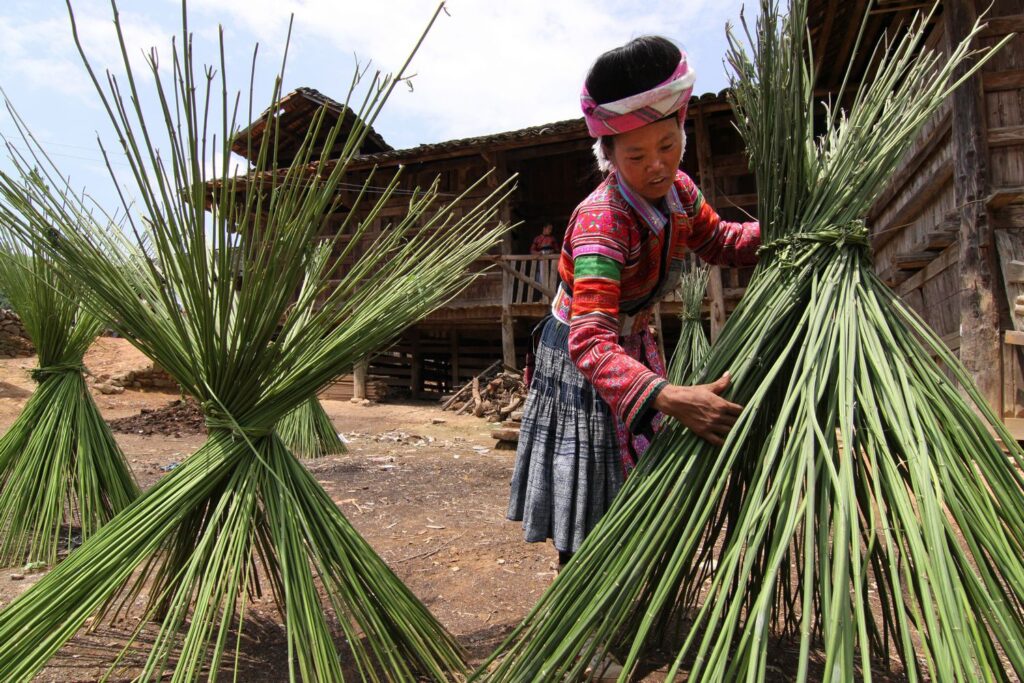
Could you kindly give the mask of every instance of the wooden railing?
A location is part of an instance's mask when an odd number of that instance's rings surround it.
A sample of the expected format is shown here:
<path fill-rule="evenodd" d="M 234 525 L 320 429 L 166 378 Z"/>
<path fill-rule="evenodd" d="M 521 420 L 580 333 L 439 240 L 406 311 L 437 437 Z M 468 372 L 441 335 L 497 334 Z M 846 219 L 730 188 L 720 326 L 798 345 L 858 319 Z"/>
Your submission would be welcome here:
<path fill-rule="evenodd" d="M 555 255 L 504 255 L 483 257 L 482 261 L 496 265 L 498 270 L 502 275 L 502 287 L 501 306 L 525 304 L 550 304 L 558 284 L 557 264 L 559 256 Z"/>
<path fill-rule="evenodd" d="M 1008 429 L 1015 439 L 1024 441 L 1024 392 L 1024 388 L 1021 384 L 1024 379 L 1024 365 L 1021 361 L 1024 356 L 1024 332 L 1010 330 L 1001 333 L 1003 344 L 1000 356 L 1000 394 L 1001 414 Z"/>

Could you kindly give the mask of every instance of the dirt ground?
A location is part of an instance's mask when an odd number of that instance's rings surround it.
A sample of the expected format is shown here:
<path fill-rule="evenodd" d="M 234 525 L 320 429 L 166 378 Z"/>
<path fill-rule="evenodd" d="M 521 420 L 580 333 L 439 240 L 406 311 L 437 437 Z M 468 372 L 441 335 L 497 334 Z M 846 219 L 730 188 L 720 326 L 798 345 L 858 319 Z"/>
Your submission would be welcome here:
<path fill-rule="evenodd" d="M 553 578 L 555 553 L 550 545 L 523 543 L 521 526 L 504 520 L 514 452 L 495 450 L 486 421 L 447 413 L 432 404 L 380 404 L 364 406 L 338 401 L 324 401 L 325 409 L 349 443 L 349 453 L 308 462 L 310 470 L 372 546 L 476 659 L 486 656 L 526 613 Z M 38 681 L 91 681 L 101 677 L 122 647 L 128 629 L 102 627 L 78 637 L 60 652 Z M 203 443 L 205 435 L 166 436 L 139 434 L 115 434 L 142 488 L 150 487 Z M 265 600 L 254 606 L 252 624 L 246 626 L 249 660 L 240 681 L 286 681 L 283 629 L 271 603 Z M 35 358 L 0 359 L 0 429 L 5 429 L 17 417 L 34 387 L 28 373 L 35 364 Z M 86 356 L 86 366 L 97 376 L 146 366 L 146 359 L 120 339 L 101 339 Z M 178 399 L 177 394 L 129 391 L 116 395 L 93 396 L 107 420 L 137 415 L 142 408 L 158 409 Z M 18 569 L 0 570 L 0 608 L 34 583 L 43 575 Z"/>

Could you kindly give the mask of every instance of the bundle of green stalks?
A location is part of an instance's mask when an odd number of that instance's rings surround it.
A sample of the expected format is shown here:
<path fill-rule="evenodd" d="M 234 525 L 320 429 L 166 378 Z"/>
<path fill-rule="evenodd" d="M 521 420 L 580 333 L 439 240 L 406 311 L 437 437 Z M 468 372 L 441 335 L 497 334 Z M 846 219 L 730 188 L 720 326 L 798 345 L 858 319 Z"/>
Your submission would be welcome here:
<path fill-rule="evenodd" d="M 314 397 L 306 400 L 280 421 L 275 428 L 282 441 L 289 450 L 300 457 L 315 458 L 348 452 L 345 445 L 319 400 Z"/>
<path fill-rule="evenodd" d="M 278 422 L 275 429 L 284 444 L 292 453 L 305 458 L 316 458 L 346 452 L 345 443 L 335 429 L 319 400 L 314 396 L 303 402 Z M 330 257 L 331 243 L 322 243 L 311 260 L 303 284 L 303 289 L 316 286 L 316 275 L 327 263 Z M 296 314 L 308 316 L 314 312 L 314 306 Z"/>
<path fill-rule="evenodd" d="M 968 49 L 979 27 L 947 56 L 925 48 L 926 19 L 919 17 L 901 38 L 877 49 L 877 67 L 863 82 L 846 114 L 827 107 L 825 134 L 815 130 L 814 63 L 807 46 L 806 0 L 793 0 L 785 18 L 771 0 L 763 0 L 755 30 L 747 32 L 748 48 L 730 34 L 735 114 L 756 175 L 764 247 L 749 288 L 693 382 L 733 373 L 728 398 L 746 407 L 723 447 L 717 449 L 673 422 L 660 433 L 601 522 L 526 619 L 474 678 L 494 681 L 571 680 L 608 653 L 620 660 L 627 681 L 677 609 L 682 634 L 670 644 L 667 681 L 685 670 L 689 681 L 764 681 L 779 663 L 779 639 L 790 639 L 796 650 L 791 675 L 797 680 L 871 681 L 873 667 L 894 667 L 909 681 L 1008 681 L 1024 675 L 1024 456 L 943 342 L 874 275 L 863 218 L 927 119 L 960 82 L 951 76 L 969 58 L 976 69 L 992 52 Z M 959 390 L 932 359 L 934 353 L 959 385 Z M 1009 456 L 1001 450 L 993 432 L 1008 446 Z"/>
<path fill-rule="evenodd" d="M 0 240 L 0 286 L 10 299 L 38 353 L 38 366 L 31 373 L 38 386 L 22 412 L 0 440 L 0 565 L 9 566 L 41 562 L 54 565 L 61 550 L 73 547 L 77 535 L 86 540 L 139 494 L 125 459 L 91 396 L 84 377 L 83 356 L 100 331 L 100 320 L 83 309 L 77 293 L 55 276 L 51 261 L 36 248 L 8 237 Z M 4 210 L 0 207 L 0 225 L 7 221 Z"/>
<path fill-rule="evenodd" d="M 354 247 L 400 188 L 401 179 L 371 179 L 354 198 L 325 263 L 318 264 L 316 244 L 327 216 L 340 210 L 339 183 L 388 94 L 403 77 L 363 76 L 357 122 L 349 133 L 328 125 L 321 109 L 293 162 L 273 174 L 278 118 L 270 115 L 262 142 L 249 141 L 254 175 L 234 178 L 228 169 L 239 101 L 228 96 L 223 55 L 216 69 L 197 70 L 183 6 L 183 37 L 169 53 L 149 60 L 152 84 L 164 109 L 155 117 L 143 110 L 115 6 L 114 20 L 124 73 L 100 79 L 82 55 L 130 168 L 125 229 L 92 219 L 27 130 L 22 135 L 33 156 L 13 159 L 19 173 L 0 176 L 0 194 L 17 232 L 41 240 L 63 279 L 81 288 L 91 309 L 104 313 L 118 332 L 168 372 L 205 410 L 209 439 L 187 460 L 125 509 L 44 578 L 0 611 L 0 680 L 28 680 L 90 619 L 95 625 L 132 609 L 137 598 L 148 604 L 138 629 L 151 621 L 144 667 L 129 674 L 139 680 L 217 678 L 222 667 L 236 668 L 249 598 L 269 591 L 285 624 L 290 680 L 341 681 L 344 670 L 368 680 L 443 680 L 464 669 L 464 657 L 453 639 L 351 526 L 327 494 L 272 429 L 279 420 L 360 358 L 387 345 L 401 330 L 444 303 L 469 283 L 466 267 L 502 239 L 496 207 L 510 192 L 506 184 L 478 203 L 461 196 L 442 206 L 435 187 L 411 193 L 407 210 L 357 259 Z M 279 77 L 269 112 L 278 111 Z"/>
<path fill-rule="evenodd" d="M 667 378 L 674 383 L 683 383 L 702 368 L 710 350 L 710 343 L 703 327 L 702 318 L 702 308 L 711 269 L 705 265 L 692 265 L 681 277 L 678 292 L 682 307 L 680 316 L 681 324 L 680 335 L 667 368 Z"/>

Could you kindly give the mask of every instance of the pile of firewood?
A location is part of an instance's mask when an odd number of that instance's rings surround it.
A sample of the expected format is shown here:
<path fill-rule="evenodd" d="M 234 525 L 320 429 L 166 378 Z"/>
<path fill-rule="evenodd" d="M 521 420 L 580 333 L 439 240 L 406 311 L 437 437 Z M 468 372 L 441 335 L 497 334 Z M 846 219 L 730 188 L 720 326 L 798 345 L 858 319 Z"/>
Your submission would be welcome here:
<path fill-rule="evenodd" d="M 510 442 L 514 444 L 518 439 L 519 423 L 527 393 L 521 372 L 505 368 L 499 361 L 461 387 L 447 398 L 442 406 L 442 410 L 454 411 L 458 414 L 470 414 L 487 419 L 492 422 L 502 422 L 501 426 L 491 433 L 499 442 Z"/>

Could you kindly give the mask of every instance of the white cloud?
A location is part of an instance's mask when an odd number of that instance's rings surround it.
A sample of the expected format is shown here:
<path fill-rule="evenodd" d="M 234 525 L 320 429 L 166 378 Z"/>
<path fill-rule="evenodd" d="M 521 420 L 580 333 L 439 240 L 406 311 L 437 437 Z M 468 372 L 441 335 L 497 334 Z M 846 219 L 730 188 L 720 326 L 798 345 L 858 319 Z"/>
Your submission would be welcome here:
<path fill-rule="evenodd" d="M 488 133 L 578 116 L 578 90 L 587 69 L 598 54 L 642 33 L 663 33 L 688 47 L 700 73 L 719 74 L 724 46 L 724 20 L 738 16 L 738 3 L 705 0 L 646 2 L 564 0 L 556 3 L 540 0 L 499 3 L 476 0 L 450 0 L 447 5 L 450 16 L 441 14 L 412 65 L 414 92 L 398 89 L 379 125 L 387 139 L 403 144 Z M 352 53 L 387 70 L 396 70 L 417 39 L 433 11 L 433 4 L 403 0 L 377 0 L 371 3 L 324 0 L 193 0 L 191 8 L 250 31 L 264 43 L 281 44 L 291 12 L 295 14 L 291 63 L 303 67 L 289 72 L 289 86 L 311 85 L 336 98 L 343 99 L 352 70 Z M 723 77 L 705 80 L 714 90 L 723 86 Z"/>
<path fill-rule="evenodd" d="M 630 0 L 523 0 L 501 3 L 488 0 L 448 0 L 449 16 L 441 14 L 412 65 L 414 92 L 400 85 L 375 127 L 393 145 L 402 146 L 497 132 L 578 116 L 578 92 L 588 66 L 599 53 L 644 33 L 662 33 L 686 46 L 699 72 L 698 93 L 724 86 L 720 63 L 725 49 L 723 22 L 739 17 L 739 0 L 649 0 L 643 4 Z M 421 0 L 189 0 L 190 22 L 200 63 L 218 59 L 217 24 L 224 26 L 231 89 L 247 91 L 253 42 L 260 42 L 253 114 L 263 111 L 282 55 L 290 14 L 296 14 L 284 89 L 310 85 L 337 99 L 344 99 L 354 68 L 353 55 L 386 71 L 398 68 L 422 32 L 435 5 Z M 78 155 L 85 164 L 71 173 L 92 183 L 105 181 L 105 171 L 99 173 L 94 131 L 100 131 L 116 156 L 105 118 L 73 44 L 64 3 L 57 1 L 7 0 L 0 2 L 0 82 L 24 115 L 71 167 Z M 180 32 L 180 0 L 120 0 L 121 19 L 134 69 L 145 70 L 143 52 L 156 45 L 165 71 L 170 65 L 170 38 Z M 120 51 L 112 26 L 109 0 L 72 0 L 85 49 L 101 76 L 106 68 L 122 73 Z M 155 104 L 149 77 L 139 78 L 145 106 L 152 112 Z M 0 111 L 0 130 L 11 129 Z"/>
<path fill-rule="evenodd" d="M 24 79 L 23 84 L 59 93 L 90 105 L 94 103 L 93 86 L 88 80 L 72 38 L 70 21 L 62 4 L 45 4 L 46 12 L 38 10 L 0 17 L 0 74 L 7 83 L 15 79 Z M 79 38 L 99 78 L 103 79 L 105 70 L 110 69 L 116 73 L 121 71 L 121 55 L 108 4 L 93 1 L 75 3 L 75 17 Z M 145 54 L 155 45 L 164 53 L 169 47 L 173 28 L 169 30 L 143 14 L 122 10 L 120 18 L 125 38 L 125 46 L 134 70 L 146 70 Z"/>

